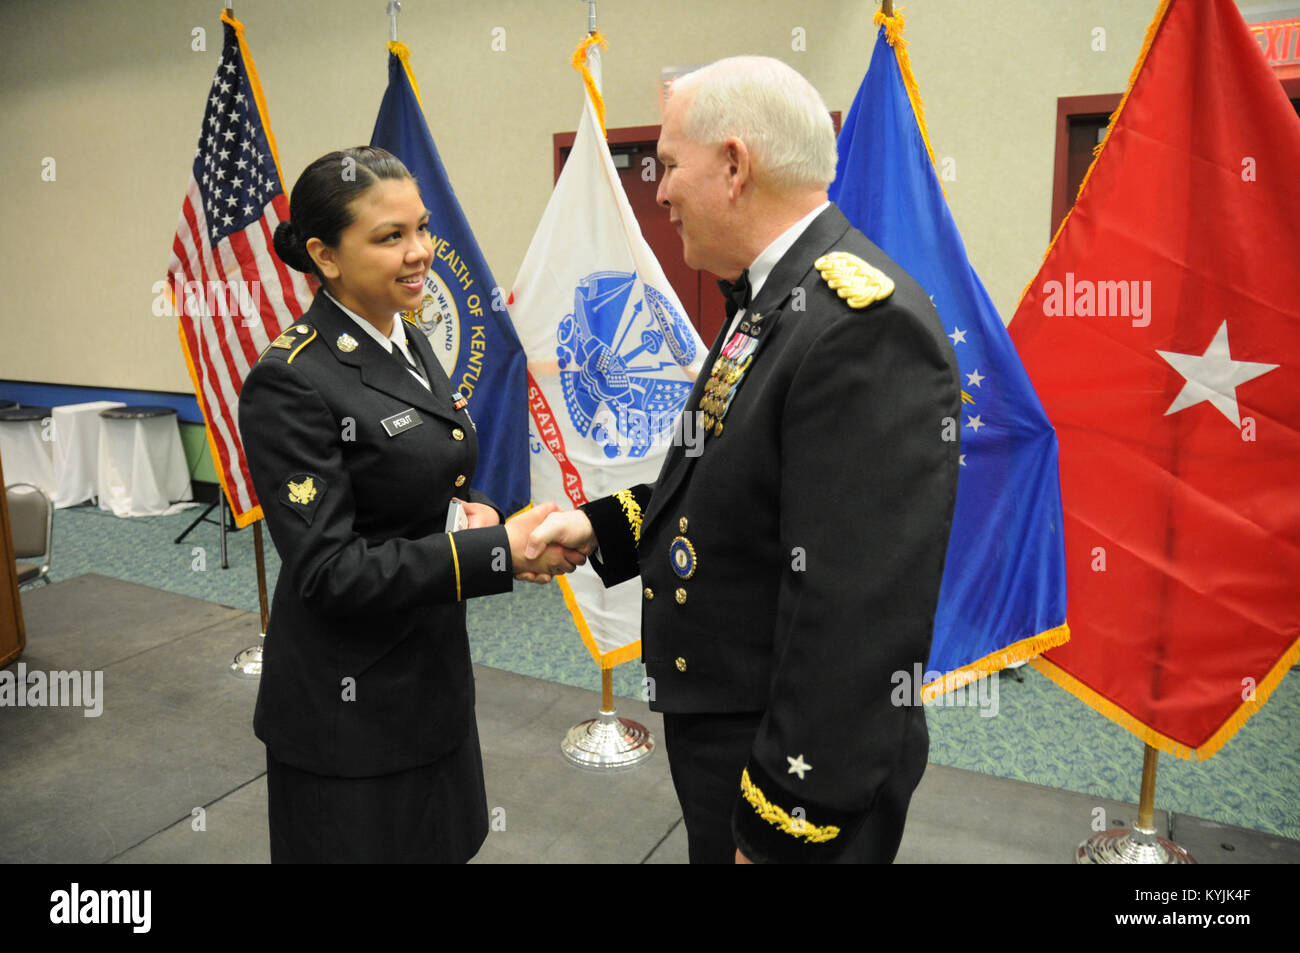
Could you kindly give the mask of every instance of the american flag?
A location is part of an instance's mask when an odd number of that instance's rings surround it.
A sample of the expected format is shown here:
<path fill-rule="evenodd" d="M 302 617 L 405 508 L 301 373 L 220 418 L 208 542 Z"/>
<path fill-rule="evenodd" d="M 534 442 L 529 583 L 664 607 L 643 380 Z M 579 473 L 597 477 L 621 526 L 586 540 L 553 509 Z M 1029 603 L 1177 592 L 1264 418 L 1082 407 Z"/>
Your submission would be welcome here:
<path fill-rule="evenodd" d="M 313 293 L 303 275 L 288 268 L 274 254 L 272 237 L 278 223 L 288 218 L 288 207 L 260 83 L 239 22 L 227 12 L 222 15 L 224 38 L 222 53 L 207 102 L 192 171 L 173 244 L 168 281 L 179 316 L 180 339 L 206 425 L 216 467 L 237 523 L 241 527 L 261 517 L 237 427 L 237 402 L 243 381 L 263 350 L 308 308 Z"/>

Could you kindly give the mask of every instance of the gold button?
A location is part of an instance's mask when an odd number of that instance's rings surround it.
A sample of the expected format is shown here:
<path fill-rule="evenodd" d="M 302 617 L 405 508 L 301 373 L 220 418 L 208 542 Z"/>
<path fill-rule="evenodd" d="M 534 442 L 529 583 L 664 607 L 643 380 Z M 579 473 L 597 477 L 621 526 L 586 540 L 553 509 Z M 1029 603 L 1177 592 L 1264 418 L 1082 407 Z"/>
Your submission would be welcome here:
<path fill-rule="evenodd" d="M 647 601 L 654 599 L 654 593 L 652 589 L 648 587 L 644 589 L 644 597 Z"/>
<path fill-rule="evenodd" d="M 464 440 L 465 434 L 463 430 L 459 428 L 455 428 L 452 432 L 452 436 L 454 440 L 459 441 Z"/>
<path fill-rule="evenodd" d="M 687 591 L 683 588 L 678 588 L 675 593 L 675 597 L 678 604 L 685 604 L 687 597 Z"/>
<path fill-rule="evenodd" d="M 682 657 L 677 657 L 675 660 L 675 665 L 679 672 L 685 672 L 687 669 L 687 661 Z"/>
<path fill-rule="evenodd" d="M 455 487 L 462 487 L 466 481 L 466 477 L 462 474 L 457 477 L 455 481 Z"/>
<path fill-rule="evenodd" d="M 688 519 L 682 516 L 679 520 L 679 532 L 683 534 L 687 533 L 688 529 Z"/>

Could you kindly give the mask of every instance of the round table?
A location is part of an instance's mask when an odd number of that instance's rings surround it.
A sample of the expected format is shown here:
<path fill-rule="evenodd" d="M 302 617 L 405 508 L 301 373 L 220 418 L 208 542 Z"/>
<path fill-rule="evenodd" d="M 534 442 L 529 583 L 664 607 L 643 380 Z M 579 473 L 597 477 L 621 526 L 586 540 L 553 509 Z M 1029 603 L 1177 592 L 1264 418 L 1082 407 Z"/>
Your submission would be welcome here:
<path fill-rule="evenodd" d="M 125 405 L 100 411 L 98 495 L 100 509 L 110 509 L 117 516 L 162 515 L 175 501 L 192 501 L 192 492 L 186 460 L 180 438 L 175 409 L 170 407 L 147 405 Z"/>
<path fill-rule="evenodd" d="M 0 457 L 3 461 L 5 483 L 29 483 L 39 487 L 49 496 L 53 497 L 55 490 L 53 458 L 53 432 L 50 407 L 30 406 L 17 406 L 0 410 Z"/>

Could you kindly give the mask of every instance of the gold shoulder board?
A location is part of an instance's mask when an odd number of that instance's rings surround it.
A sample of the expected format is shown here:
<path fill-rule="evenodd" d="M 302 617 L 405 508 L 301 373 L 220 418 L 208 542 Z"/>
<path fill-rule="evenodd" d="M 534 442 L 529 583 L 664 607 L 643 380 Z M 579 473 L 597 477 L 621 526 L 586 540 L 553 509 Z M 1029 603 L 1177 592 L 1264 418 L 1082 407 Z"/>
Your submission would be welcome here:
<path fill-rule="evenodd" d="M 816 260 L 814 264 L 829 287 L 837 293 L 852 309 L 863 309 L 876 302 L 888 298 L 894 290 L 894 282 L 886 274 L 855 255 L 838 251 L 827 254 Z"/>

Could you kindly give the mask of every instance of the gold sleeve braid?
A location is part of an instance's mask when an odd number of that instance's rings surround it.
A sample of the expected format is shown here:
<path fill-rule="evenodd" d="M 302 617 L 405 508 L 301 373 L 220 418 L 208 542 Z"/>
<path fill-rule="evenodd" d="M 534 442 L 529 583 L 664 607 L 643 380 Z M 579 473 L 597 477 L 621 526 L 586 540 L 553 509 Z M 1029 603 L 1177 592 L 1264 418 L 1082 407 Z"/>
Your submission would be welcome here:
<path fill-rule="evenodd" d="M 613 496 L 621 504 L 634 537 L 634 542 L 639 543 L 642 527 L 642 521 L 641 508 L 631 491 L 626 488 L 615 492 Z"/>
<path fill-rule="evenodd" d="M 801 837 L 810 843 L 820 843 L 832 840 L 840 834 L 840 828 L 833 825 L 820 826 L 814 825 L 802 818 L 793 818 L 781 807 L 770 802 L 759 788 L 751 781 L 747 768 L 742 771 L 741 788 L 743 796 L 750 803 L 761 818 L 785 833 L 795 837 Z"/>
<path fill-rule="evenodd" d="M 462 591 L 458 555 L 454 538 L 454 533 L 448 533 L 448 538 L 450 545 L 456 581 L 456 596 L 457 602 L 462 601 Z"/>

